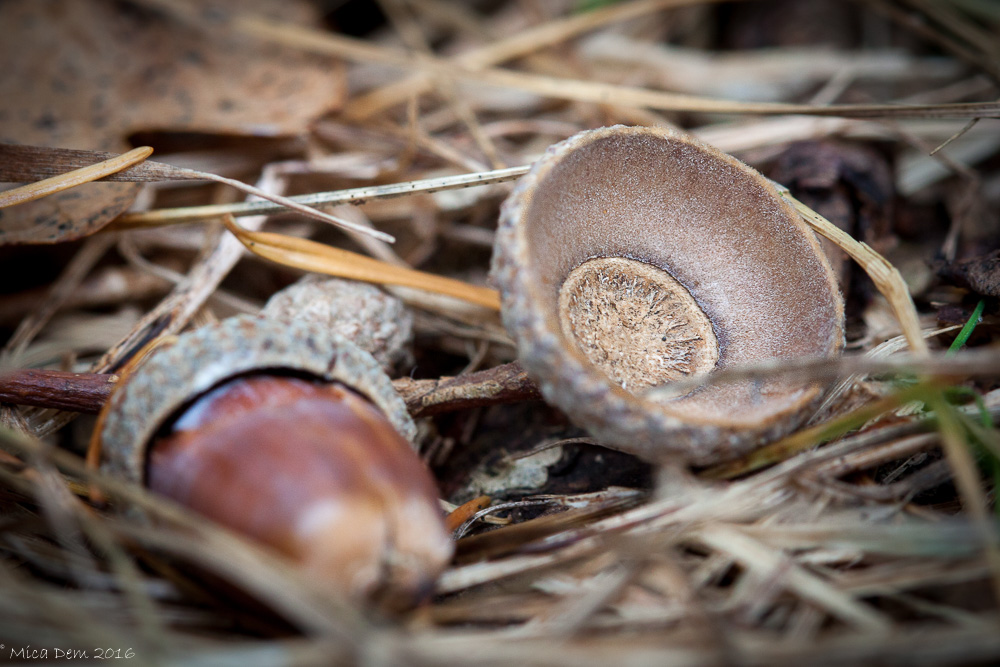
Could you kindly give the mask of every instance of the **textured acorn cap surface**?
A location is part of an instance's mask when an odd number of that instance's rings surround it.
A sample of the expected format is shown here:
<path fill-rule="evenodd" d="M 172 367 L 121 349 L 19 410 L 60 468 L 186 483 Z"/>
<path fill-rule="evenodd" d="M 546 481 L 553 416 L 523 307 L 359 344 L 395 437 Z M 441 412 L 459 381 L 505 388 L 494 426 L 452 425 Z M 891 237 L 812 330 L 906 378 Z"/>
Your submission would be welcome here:
<path fill-rule="evenodd" d="M 310 274 L 272 295 L 261 311 L 259 316 L 285 321 L 309 321 L 340 334 L 373 356 L 388 373 L 412 364 L 413 314 L 399 299 L 371 284 Z"/>
<path fill-rule="evenodd" d="M 582 132 L 550 148 L 519 183 L 502 207 L 492 270 L 501 290 L 504 323 L 518 344 L 520 361 L 539 383 L 543 395 L 604 443 L 652 460 L 682 460 L 705 463 L 738 454 L 792 430 L 820 396 L 821 388 L 774 380 L 708 386 L 677 399 L 654 398 L 652 389 L 684 376 L 775 358 L 820 357 L 837 354 L 843 345 L 843 304 L 832 271 L 814 235 L 765 178 L 739 161 L 687 135 L 664 129 L 617 126 Z"/>
<path fill-rule="evenodd" d="M 368 399 L 383 413 L 402 436 L 412 443 L 416 430 L 404 403 L 374 358 L 341 336 L 312 324 L 300 322 L 283 322 L 247 316 L 239 316 L 183 334 L 176 342 L 157 349 L 125 380 L 125 384 L 111 396 L 101 436 L 107 471 L 144 484 L 148 447 L 155 434 L 186 405 L 209 390 L 231 378 L 254 372 L 275 372 L 290 373 L 343 384 Z"/>

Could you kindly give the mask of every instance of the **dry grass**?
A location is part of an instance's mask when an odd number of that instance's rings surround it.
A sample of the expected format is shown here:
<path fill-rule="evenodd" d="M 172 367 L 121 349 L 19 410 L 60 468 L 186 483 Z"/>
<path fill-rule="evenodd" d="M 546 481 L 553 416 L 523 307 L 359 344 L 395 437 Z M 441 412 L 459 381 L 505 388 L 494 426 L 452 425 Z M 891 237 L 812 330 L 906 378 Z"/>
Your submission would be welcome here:
<path fill-rule="evenodd" d="M 692 1 L 636 0 L 575 13 L 575 3 L 499 2 L 489 18 L 466 5 L 429 0 L 384 0 L 386 26 L 362 39 L 237 12 L 208 25 L 197 4 L 143 0 L 136 5 L 165 12 L 189 28 L 288 45 L 343 70 L 347 94 L 340 108 L 317 117 L 295 137 L 184 144 L 155 134 L 156 160 L 251 183 L 274 202 L 236 200 L 231 189 L 168 180 L 169 169 L 134 177 L 145 183 L 132 211 L 77 245 L 64 269 L 33 289 L 0 297 L 0 330 L 7 338 L 0 365 L 98 372 L 117 371 L 151 340 L 239 312 L 252 312 L 298 272 L 252 256 L 243 245 L 265 245 L 272 261 L 387 284 L 416 311 L 418 373 L 425 377 L 452 375 L 514 360 L 514 350 L 499 324 L 486 274 L 498 206 L 515 178 L 549 145 L 582 129 L 616 123 L 678 125 L 768 173 L 792 141 L 819 140 L 869 146 L 892 165 L 898 213 L 855 208 L 855 217 L 901 219 L 896 232 L 861 227 L 845 232 L 792 196 L 806 219 L 863 265 L 885 298 L 855 288 L 849 296 L 849 354 L 844 359 L 735 369 L 708 381 L 793 373 L 829 385 L 832 396 L 806 427 L 743 458 L 704 469 L 647 469 L 629 489 L 607 482 L 613 472 L 594 464 L 575 480 L 544 456 L 557 449 L 564 464 L 597 449 L 541 403 L 470 410 L 429 421 L 421 447 L 453 504 L 481 495 L 472 482 L 500 448 L 504 465 L 533 465 L 544 474 L 535 486 L 494 493 L 494 505 L 462 514 L 456 557 L 426 605 L 389 617 L 345 603 L 282 558 L 141 489 L 90 470 L 82 459 L 91 423 L 57 411 L 3 406 L 0 421 L 0 662 L 20 648 L 130 652 L 143 664 L 213 664 L 608 665 L 988 664 L 1000 661 L 1000 558 L 993 483 L 1000 466 L 1000 399 L 995 298 L 968 349 L 943 356 L 958 327 L 940 327 L 937 316 L 979 297 L 967 287 L 928 274 L 923 259 L 980 254 L 999 238 L 996 212 L 1000 198 L 995 119 L 967 127 L 968 118 L 997 116 L 997 52 L 984 26 L 998 27 L 1000 19 L 987 3 L 905 1 L 820 9 L 866 26 L 856 34 L 835 35 L 822 68 L 770 68 L 723 100 L 697 92 L 698 77 L 685 79 L 683 92 L 658 88 L 673 65 L 704 68 L 706 82 L 732 76 L 733 59 L 714 58 L 722 41 L 735 41 L 741 19 L 767 28 L 778 63 L 815 24 L 775 21 L 776 13 Z M 614 39 L 643 48 L 641 65 L 610 58 L 597 39 Z M 856 72 L 858 48 L 882 54 L 887 68 Z M 322 220 L 280 211 L 286 196 L 323 211 Z M 928 62 L 947 65 L 945 77 L 921 72 Z M 112 290 L 105 273 L 127 286 Z M 328 224 L 346 219 L 347 233 Z"/>

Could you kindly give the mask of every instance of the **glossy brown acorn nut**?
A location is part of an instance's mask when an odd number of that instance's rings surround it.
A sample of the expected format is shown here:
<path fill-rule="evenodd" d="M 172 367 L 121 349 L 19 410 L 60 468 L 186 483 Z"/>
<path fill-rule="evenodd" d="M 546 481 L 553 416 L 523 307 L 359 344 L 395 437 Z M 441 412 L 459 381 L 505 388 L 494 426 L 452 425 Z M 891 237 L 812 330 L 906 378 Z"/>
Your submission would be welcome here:
<path fill-rule="evenodd" d="M 243 316 L 188 334 L 169 347 L 155 352 L 113 397 L 103 433 L 108 466 L 216 521 L 275 548 L 300 562 L 306 570 L 353 597 L 390 597 L 394 603 L 424 595 L 452 555 L 452 542 L 444 526 L 432 477 L 401 433 L 412 434 L 413 426 L 400 399 L 373 359 L 340 337 L 302 323 L 283 324 Z"/>
<path fill-rule="evenodd" d="M 582 132 L 551 147 L 518 184 L 502 207 L 492 270 L 501 291 L 503 321 L 517 344 L 520 362 L 538 383 L 542 394 L 603 443 L 654 461 L 709 463 L 737 455 L 792 430 L 822 395 L 818 386 L 778 379 L 713 384 L 679 397 L 668 390 L 671 383 L 686 376 L 773 359 L 838 355 L 843 343 L 843 303 L 829 265 L 813 233 L 767 179 L 734 158 L 683 133 L 660 128 L 615 126 Z"/>

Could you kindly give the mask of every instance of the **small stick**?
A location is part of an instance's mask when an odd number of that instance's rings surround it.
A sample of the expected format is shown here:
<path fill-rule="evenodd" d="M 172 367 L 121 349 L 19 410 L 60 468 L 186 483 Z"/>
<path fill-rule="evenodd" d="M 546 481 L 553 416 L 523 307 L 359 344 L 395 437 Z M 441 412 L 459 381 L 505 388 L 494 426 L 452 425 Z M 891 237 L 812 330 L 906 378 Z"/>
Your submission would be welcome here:
<path fill-rule="evenodd" d="M 999 368 L 995 353 L 985 350 L 965 352 L 945 359 L 939 355 L 924 359 L 880 360 L 859 358 L 783 360 L 779 362 L 726 370 L 681 381 L 675 384 L 685 393 L 700 387 L 746 378 L 801 377 L 804 381 L 830 379 L 853 373 L 921 373 L 931 375 L 946 383 L 948 378 L 993 376 Z M 541 398 L 538 388 L 516 361 L 477 372 L 454 377 L 416 380 L 406 377 L 393 380 L 394 387 L 404 400 L 410 413 L 415 417 L 428 416 L 469 408 Z M 114 383 L 110 374 L 64 373 L 47 370 L 0 370 L 0 402 L 95 413 L 100 411 Z M 60 407 L 56 394 L 60 392 L 81 394 L 64 400 L 73 407 Z"/>
<path fill-rule="evenodd" d="M 96 414 L 106 402 L 119 378 L 114 374 L 74 373 L 50 370 L 21 369 L 9 371 L 0 371 L 0 403 L 9 403 L 76 412 Z"/>
<path fill-rule="evenodd" d="M 400 378 L 393 381 L 394 387 L 404 399 L 412 417 L 428 416 L 463 409 L 542 398 L 537 387 L 516 361 L 481 371 L 460 376 L 435 379 L 414 380 L 409 378 Z"/>
<path fill-rule="evenodd" d="M 537 388 L 516 362 L 461 376 L 419 380 L 400 378 L 392 382 L 404 401 L 414 417 L 427 416 L 481 406 L 541 398 Z M 0 403 L 9 403 L 93 414 L 100 413 L 120 377 L 113 374 L 70 373 L 49 370 L 22 369 L 0 372 Z"/>
<path fill-rule="evenodd" d="M 294 196 L 285 199 L 309 206 L 326 206 L 349 203 L 360 204 L 372 199 L 389 198 L 421 193 L 426 194 L 453 189 L 496 184 L 516 180 L 529 171 L 531 165 L 523 165 L 509 168 L 381 185 Z M 113 223 L 116 229 L 174 224 L 218 217 L 227 214 L 239 217 L 280 212 L 283 207 L 268 201 L 250 201 L 153 210 L 123 214 Z"/>

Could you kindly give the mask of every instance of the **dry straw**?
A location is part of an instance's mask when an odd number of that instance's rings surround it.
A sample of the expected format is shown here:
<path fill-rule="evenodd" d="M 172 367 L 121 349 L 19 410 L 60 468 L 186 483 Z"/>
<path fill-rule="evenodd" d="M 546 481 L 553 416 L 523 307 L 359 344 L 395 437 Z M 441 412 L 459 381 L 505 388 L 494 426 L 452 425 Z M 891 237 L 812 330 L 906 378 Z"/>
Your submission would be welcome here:
<path fill-rule="evenodd" d="M 945 400 L 938 387 L 974 376 L 984 388 L 999 372 L 994 349 L 960 351 L 947 359 L 935 353 L 898 271 L 883 258 L 786 194 L 811 228 L 834 241 L 870 274 L 897 319 L 911 355 L 768 364 L 711 374 L 680 385 L 782 375 L 821 382 L 851 374 L 820 421 L 753 455 L 700 471 L 661 470 L 651 489 L 552 494 L 526 490 L 495 499 L 494 507 L 466 506 L 456 560 L 439 580 L 433 601 L 394 624 L 338 602 L 317 581 L 306 581 L 289 563 L 136 487 L 89 470 L 80 457 L 14 430 L 44 434 L 69 420 L 61 414 L 2 410 L 0 477 L 6 521 L 0 536 L 0 614 L 6 635 L 35 646 L 134 646 L 140 661 L 216 660 L 244 665 L 353 663 L 435 665 L 576 664 L 776 665 L 877 663 L 992 664 L 1000 657 L 997 604 L 997 540 L 980 470 L 1000 443 L 983 419 L 1000 419 L 1000 392 L 987 392 L 962 409 Z M 450 57 L 411 53 L 372 38 L 364 42 L 251 16 L 204 15 L 199 4 L 143 0 L 145 6 L 183 18 L 193 30 L 238 31 L 248 38 L 318 53 L 362 79 L 376 62 L 405 74 L 348 99 L 340 113 L 316 121 L 319 153 L 335 148 L 364 166 L 366 176 L 341 172 L 348 185 L 384 172 L 400 183 L 306 195 L 298 205 L 368 202 L 364 212 L 376 226 L 405 219 L 436 228 L 434 238 L 491 240 L 485 221 L 497 196 L 467 197 L 457 213 L 431 197 L 391 198 L 516 179 L 527 167 L 486 171 L 489 144 L 506 164 L 524 164 L 553 142 L 587 126 L 615 123 L 663 125 L 675 118 L 658 112 L 685 109 L 684 122 L 712 122 L 692 133 L 753 164 L 774 155 L 787 141 L 822 137 L 877 141 L 888 151 L 913 138 L 938 146 L 958 129 L 935 117 L 996 116 L 997 104 L 950 104 L 997 94 L 975 75 L 920 95 L 919 106 L 835 104 L 837 95 L 854 83 L 849 72 L 825 89 L 829 106 L 745 103 L 579 79 L 600 70 L 570 39 L 639 16 L 641 27 L 617 24 L 614 31 L 648 42 L 706 14 L 654 14 L 661 9 L 699 3 L 664 0 L 624 2 L 514 30 L 454 3 L 443 13 L 441 0 L 407 0 L 401 26 L 433 30 L 447 48 L 451 29 L 464 38 Z M 270 201 L 176 208 L 166 198 L 158 211 L 144 203 L 113 226 L 129 236 L 133 254 L 153 264 L 182 257 L 187 268 L 167 294 L 90 368 L 116 370 L 148 342 L 227 312 L 217 287 L 245 253 L 244 240 L 305 267 L 366 274 L 376 282 L 397 280 L 482 304 L 497 303 L 491 290 L 374 265 L 290 240 L 306 226 L 292 221 L 285 235 L 257 236 L 266 216 L 288 208 Z M 551 442 L 565 452 L 552 478 L 587 458 L 546 413 L 538 417 L 553 433 L 527 424 L 498 429 L 491 410 L 470 410 L 450 420 L 431 451 L 458 467 L 486 444 L 528 464 Z M 874 2 L 900 21 L 918 18 L 916 29 L 983 71 L 995 72 L 995 48 L 983 37 L 991 23 L 982 3 Z M 420 316 L 422 343 L 436 354 L 498 364 L 510 360 L 510 346 L 498 332 L 424 311 Z M 19 345 L 65 324 L 41 328 L 51 317 L 78 312 L 74 290 L 117 238 L 109 235 L 86 244 L 18 336 Z M 869 120 L 780 116 L 723 123 L 703 112 L 871 115 Z M 241 217 L 236 237 L 214 226 L 126 231 L 228 215 Z M 114 155 L 57 156 L 40 161 L 68 172 Z M 436 255 L 411 246 L 407 228 L 397 255 L 415 267 Z M 106 178 L 156 181 L 155 164 L 147 161 Z M 257 185 L 272 196 L 283 194 L 282 180 L 270 162 Z M 112 511 L 118 503 L 140 505 L 155 525 Z M 80 502 L 92 485 L 112 502 L 110 509 Z M 93 352 L 80 343 L 61 358 L 90 364 Z M 453 85 L 463 82 L 487 84 L 500 101 Z M 915 148 L 898 175 L 903 183 L 921 163 Z M 931 200 L 943 175 L 918 179 Z M 950 156 L 987 123 L 940 151 Z M 125 306 L 148 303 L 136 288 L 123 298 Z M 542 506 L 566 511 L 524 521 Z M 38 168 L 13 182 L 51 177 Z M 98 304 L 104 310 L 122 310 L 122 298 Z M 252 264 L 267 279 L 288 274 Z M 919 377 L 910 389 L 886 379 Z M 500 506 L 517 520 L 490 519 Z M 146 274 L 138 261 L 121 275 Z M 43 338 L 26 355 L 49 349 Z M 479 36 L 495 30 L 506 34 L 490 41 Z M 500 12 L 524 3 L 494 3 Z M 440 178 L 441 167 L 465 173 Z"/>

